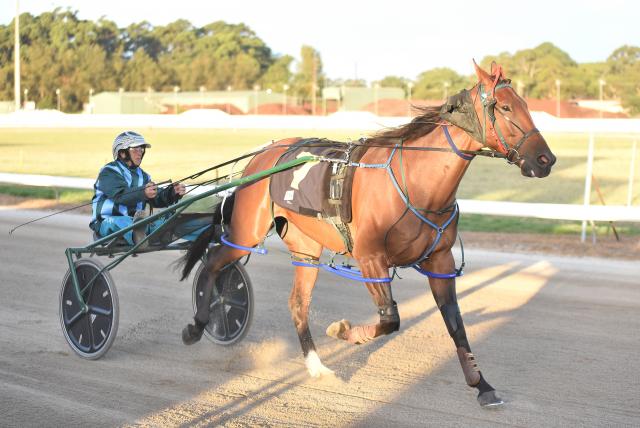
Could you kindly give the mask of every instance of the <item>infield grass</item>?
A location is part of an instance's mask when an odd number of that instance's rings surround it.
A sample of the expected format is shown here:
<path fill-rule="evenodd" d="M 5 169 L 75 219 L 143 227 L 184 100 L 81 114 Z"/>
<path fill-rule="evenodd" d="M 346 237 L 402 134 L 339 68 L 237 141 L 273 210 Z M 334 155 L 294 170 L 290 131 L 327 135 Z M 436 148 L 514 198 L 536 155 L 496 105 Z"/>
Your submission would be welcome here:
<path fill-rule="evenodd" d="M 458 194 L 458 198 L 530 202 L 567 203 L 582 203 L 583 198 L 588 140 L 588 134 L 554 134 L 544 133 L 545 137 L 558 160 L 550 176 L 544 179 L 523 178 L 517 168 L 495 159 L 479 158 L 474 160 L 462 182 Z M 200 130 L 138 129 L 153 146 L 146 154 L 143 167 L 158 182 L 171 178 L 175 180 L 247 152 L 271 140 L 295 136 L 314 136 L 340 140 L 357 139 L 362 134 L 358 131 L 293 130 Z M 0 130 L 0 172 L 6 172 L 94 178 L 102 166 L 111 160 L 111 142 L 120 129 L 68 129 L 18 130 Z M 640 142 L 640 136 L 624 135 L 596 135 L 596 153 L 593 172 L 598 181 L 606 203 L 610 205 L 626 205 L 632 141 L 635 137 Z M 640 201 L 640 165 L 635 168 L 633 203 Z M 592 190 L 592 203 L 600 204 L 595 186 Z M 636 153 L 636 160 L 640 164 L 640 153 Z"/>

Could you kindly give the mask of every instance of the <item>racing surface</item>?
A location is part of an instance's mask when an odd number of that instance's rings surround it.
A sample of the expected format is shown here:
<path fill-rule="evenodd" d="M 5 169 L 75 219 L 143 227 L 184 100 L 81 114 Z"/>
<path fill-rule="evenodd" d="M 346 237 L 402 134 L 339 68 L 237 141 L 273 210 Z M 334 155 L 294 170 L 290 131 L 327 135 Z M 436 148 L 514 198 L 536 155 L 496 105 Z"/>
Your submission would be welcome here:
<path fill-rule="evenodd" d="M 37 212 L 0 210 L 0 425 L 5 426 L 368 426 L 491 426 L 502 425 L 533 426 L 640 425 L 640 378 L 637 371 L 640 346 L 640 262 L 467 250 L 467 274 L 457 281 L 459 301 L 472 347 L 484 375 L 506 402 L 500 409 L 484 410 L 476 403 L 474 390 L 466 387 L 453 345 L 423 277 L 404 269 L 392 285 L 402 320 L 400 332 L 357 347 L 327 337 L 323 332 L 331 322 L 344 318 L 356 323 L 374 322 L 378 317 L 364 286 L 321 272 L 311 307 L 310 322 L 320 358 L 336 375 L 314 380 L 307 374 L 287 304 L 293 268 L 281 242 L 268 240 L 269 256 L 252 256 L 247 268 L 253 283 L 255 302 L 253 325 L 242 343 L 225 348 L 205 340 L 188 348 L 181 343 L 180 331 L 191 318 L 191 281 L 181 283 L 170 265 L 179 253 L 152 253 L 129 259 L 112 271 L 120 299 L 120 321 L 118 336 L 108 354 L 98 361 L 78 358 L 65 343 L 58 319 L 58 293 L 66 269 L 65 247 L 86 245 L 90 238 L 87 216 L 61 215 L 8 234 L 9 228 L 38 216 Z"/>

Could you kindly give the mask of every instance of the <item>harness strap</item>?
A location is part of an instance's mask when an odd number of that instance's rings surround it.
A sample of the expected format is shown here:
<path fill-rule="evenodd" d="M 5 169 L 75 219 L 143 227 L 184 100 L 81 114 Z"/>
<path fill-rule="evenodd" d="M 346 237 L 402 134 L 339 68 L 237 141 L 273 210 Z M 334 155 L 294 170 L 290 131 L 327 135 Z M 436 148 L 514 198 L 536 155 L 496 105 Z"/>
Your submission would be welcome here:
<path fill-rule="evenodd" d="M 220 238 L 222 244 L 233 248 L 242 250 L 247 251 L 251 253 L 256 253 L 264 255 L 268 253 L 268 249 L 261 247 L 250 247 L 244 246 L 230 242 L 226 234 L 222 234 Z"/>
<path fill-rule="evenodd" d="M 300 267 L 321 268 L 327 271 L 342 277 L 360 282 L 371 283 L 391 283 L 392 278 L 388 277 L 380 278 L 369 278 L 363 277 L 360 271 L 352 267 L 329 264 L 319 262 L 315 263 L 309 263 L 309 262 L 293 260 L 292 265 Z"/>
<path fill-rule="evenodd" d="M 447 141 L 451 147 L 455 154 L 456 154 L 461 158 L 465 160 L 470 161 L 474 159 L 475 155 L 469 155 L 464 153 L 460 151 L 453 141 L 451 136 L 448 130 L 448 126 L 446 125 L 442 125 L 442 128 L 446 137 Z"/>

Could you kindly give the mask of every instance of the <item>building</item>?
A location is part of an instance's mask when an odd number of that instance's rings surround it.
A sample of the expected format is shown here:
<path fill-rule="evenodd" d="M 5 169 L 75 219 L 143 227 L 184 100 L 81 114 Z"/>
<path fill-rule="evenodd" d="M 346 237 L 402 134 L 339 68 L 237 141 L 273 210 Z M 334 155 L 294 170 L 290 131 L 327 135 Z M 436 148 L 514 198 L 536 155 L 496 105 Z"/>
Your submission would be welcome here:
<path fill-rule="evenodd" d="M 150 91 L 146 92 L 102 92 L 91 97 L 91 102 L 85 107 L 85 112 L 99 114 L 170 114 L 196 108 L 217 108 L 231 114 L 250 114 L 256 112 L 259 105 L 272 104 L 295 103 L 297 99 L 269 90 L 246 91 L 227 91 L 157 92 Z"/>

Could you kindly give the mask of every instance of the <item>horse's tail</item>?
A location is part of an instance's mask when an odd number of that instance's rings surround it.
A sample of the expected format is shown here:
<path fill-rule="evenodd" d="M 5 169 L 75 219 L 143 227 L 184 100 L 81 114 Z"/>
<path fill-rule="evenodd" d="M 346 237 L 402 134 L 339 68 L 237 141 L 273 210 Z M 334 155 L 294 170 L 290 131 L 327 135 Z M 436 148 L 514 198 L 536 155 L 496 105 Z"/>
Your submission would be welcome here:
<path fill-rule="evenodd" d="M 200 260 L 214 238 L 219 229 L 219 224 L 229 224 L 231 219 L 235 197 L 234 193 L 225 199 L 224 204 L 221 202 L 214 206 L 214 213 L 212 221 L 212 226 L 200 234 L 200 235 L 189 248 L 184 256 L 180 258 L 177 262 L 178 267 L 182 266 L 181 281 L 187 278 L 196 263 Z"/>
<path fill-rule="evenodd" d="M 178 260 L 178 266 L 182 266 L 182 274 L 180 279 L 181 281 L 186 279 L 195 265 L 202 257 L 214 236 L 215 230 L 215 225 L 202 232 L 199 236 L 188 249 L 186 254 Z"/>

